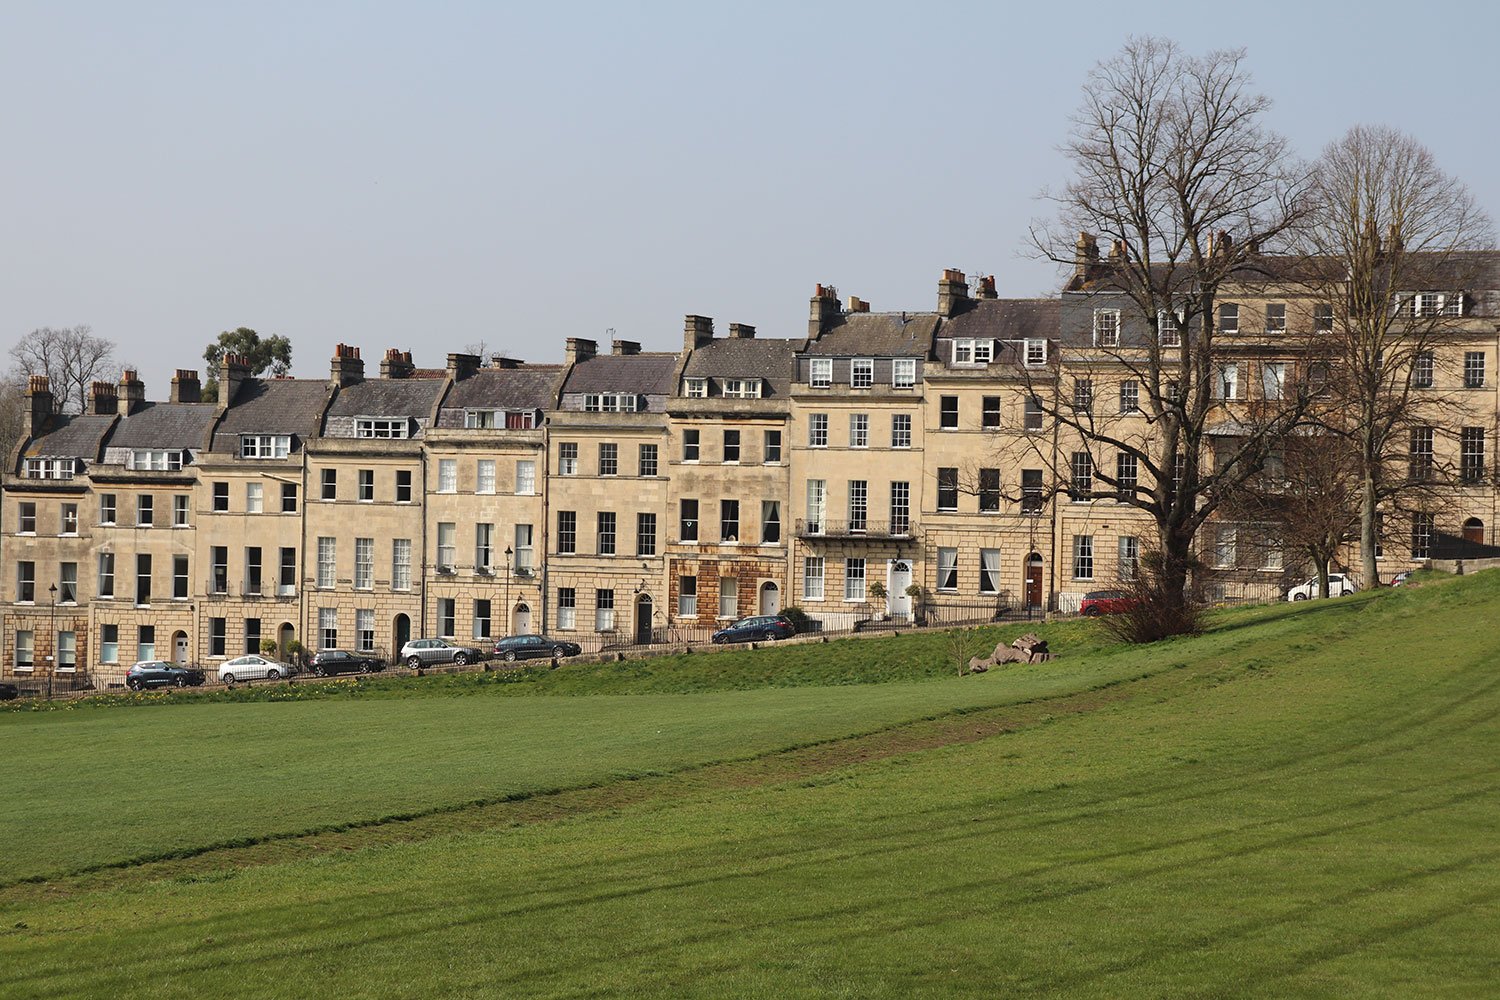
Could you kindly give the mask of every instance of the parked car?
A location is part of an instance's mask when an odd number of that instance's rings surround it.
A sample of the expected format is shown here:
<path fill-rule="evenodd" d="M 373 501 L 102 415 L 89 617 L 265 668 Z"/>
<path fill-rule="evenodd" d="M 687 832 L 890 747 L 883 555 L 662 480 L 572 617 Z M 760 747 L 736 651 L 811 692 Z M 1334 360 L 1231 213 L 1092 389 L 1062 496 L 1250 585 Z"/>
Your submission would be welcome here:
<path fill-rule="evenodd" d="M 1086 593 L 1081 601 L 1079 610 L 1082 615 L 1090 617 L 1127 611 L 1136 603 L 1137 598 L 1120 591 L 1101 590 Z"/>
<path fill-rule="evenodd" d="M 400 659 L 411 669 L 451 662 L 460 665 L 483 660 L 486 654 L 477 647 L 459 645 L 449 640 L 437 638 L 411 640 L 401 648 Z"/>
<path fill-rule="evenodd" d="M 255 654 L 250 654 L 226 661 L 218 670 L 218 677 L 224 684 L 232 684 L 238 681 L 258 679 L 278 680 L 296 674 L 296 668 L 291 664 L 274 660 Z"/>
<path fill-rule="evenodd" d="M 723 643 L 757 641 L 770 641 L 788 638 L 796 634 L 796 628 L 789 618 L 783 615 L 764 615 L 745 618 L 715 632 L 712 636 L 712 643 Z"/>
<path fill-rule="evenodd" d="M 142 690 L 147 688 L 173 686 L 180 688 L 191 685 L 198 686 L 204 683 L 205 675 L 202 670 L 184 667 L 176 664 L 158 660 L 138 661 L 128 669 L 126 676 L 126 686 L 133 690 Z"/>
<path fill-rule="evenodd" d="M 1357 587 L 1344 573 L 1330 573 L 1328 579 L 1328 596 L 1336 597 L 1356 593 Z M 1318 595 L 1318 581 L 1315 576 L 1306 581 L 1289 589 L 1286 594 L 1286 601 L 1297 601 L 1308 600 Z"/>
<path fill-rule="evenodd" d="M 358 654 L 342 650 L 328 649 L 319 651 L 312 657 L 309 665 L 311 671 L 315 676 L 322 677 L 344 673 L 367 673 L 384 670 L 385 662 L 370 654 Z"/>
<path fill-rule="evenodd" d="M 9 682 L 0 682 L 0 700 L 12 700 L 18 698 L 20 694 L 20 690 L 17 684 Z"/>
<path fill-rule="evenodd" d="M 1396 574 L 1392 579 L 1389 585 L 1391 587 L 1399 587 L 1405 585 L 1408 580 L 1412 576 L 1414 571 L 1403 571 Z"/>
<path fill-rule="evenodd" d="M 522 635 L 502 638 L 496 641 L 493 648 L 494 654 L 508 661 L 530 658 L 574 656 L 581 654 L 581 646 L 575 642 L 550 638 L 540 635 Z"/>

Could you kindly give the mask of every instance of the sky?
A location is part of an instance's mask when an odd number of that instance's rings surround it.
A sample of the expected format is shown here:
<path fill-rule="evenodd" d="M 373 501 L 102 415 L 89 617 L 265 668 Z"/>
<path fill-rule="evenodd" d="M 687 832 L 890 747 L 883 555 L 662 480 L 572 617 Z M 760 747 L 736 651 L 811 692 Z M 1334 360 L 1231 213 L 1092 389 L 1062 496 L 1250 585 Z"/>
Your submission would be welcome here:
<path fill-rule="evenodd" d="M 561 361 L 566 337 L 637 340 L 648 350 L 678 350 L 685 313 L 754 325 L 762 337 L 804 336 L 813 286 L 830 283 L 881 310 L 933 310 L 943 268 L 995 274 L 1002 297 L 1048 295 L 1059 287 L 1057 268 L 1026 256 L 1028 222 L 1051 212 L 1039 193 L 1068 179 L 1059 149 L 1089 68 L 1115 54 L 1131 34 L 1172 37 L 1191 53 L 1244 46 L 1255 85 L 1276 102 L 1265 121 L 1308 157 L 1355 124 L 1387 124 L 1413 135 L 1500 217 L 1500 151 L 1489 92 L 1500 11 L 1481 3 L 1155 3 L 547 3 L 97 2 L 6 0 L 0 14 L 0 349 L 8 350 L 37 327 L 87 324 L 141 371 L 150 399 L 165 399 L 174 368 L 203 368 L 202 352 L 220 331 L 243 326 L 292 339 L 296 376 L 325 378 L 336 343 L 359 346 L 372 377 L 386 348 L 410 350 L 421 367 L 438 367 L 469 344 L 537 363 Z"/>

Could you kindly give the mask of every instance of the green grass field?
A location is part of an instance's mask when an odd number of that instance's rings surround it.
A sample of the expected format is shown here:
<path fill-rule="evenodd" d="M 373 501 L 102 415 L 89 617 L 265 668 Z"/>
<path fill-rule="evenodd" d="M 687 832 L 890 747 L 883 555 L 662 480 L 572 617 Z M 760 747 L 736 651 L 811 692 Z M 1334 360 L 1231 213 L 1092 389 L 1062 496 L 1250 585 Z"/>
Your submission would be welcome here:
<path fill-rule="evenodd" d="M 1141 649 L 1106 647 L 1082 624 L 1047 627 L 1064 659 L 959 680 L 933 635 L 566 669 L 525 678 L 389 679 L 274 700 L 149 699 L 163 704 L 0 714 L 11 765 L 0 777 L 0 996 L 13 997 L 684 997 L 1485 997 L 1500 994 L 1500 844 L 1495 837 L 1500 745 L 1500 573 L 1402 591 L 1223 614 L 1208 635 Z"/>

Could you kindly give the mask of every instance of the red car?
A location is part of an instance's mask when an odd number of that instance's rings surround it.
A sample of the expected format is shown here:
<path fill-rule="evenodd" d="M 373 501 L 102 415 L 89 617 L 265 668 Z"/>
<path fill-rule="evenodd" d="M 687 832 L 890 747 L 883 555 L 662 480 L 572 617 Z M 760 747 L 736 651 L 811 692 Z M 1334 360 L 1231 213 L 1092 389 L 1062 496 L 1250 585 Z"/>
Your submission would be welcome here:
<path fill-rule="evenodd" d="M 1104 614 L 1119 613 L 1130 609 L 1138 599 L 1126 593 L 1117 591 L 1095 591 L 1085 594 L 1080 605 L 1080 613 L 1085 616 L 1094 617 Z"/>

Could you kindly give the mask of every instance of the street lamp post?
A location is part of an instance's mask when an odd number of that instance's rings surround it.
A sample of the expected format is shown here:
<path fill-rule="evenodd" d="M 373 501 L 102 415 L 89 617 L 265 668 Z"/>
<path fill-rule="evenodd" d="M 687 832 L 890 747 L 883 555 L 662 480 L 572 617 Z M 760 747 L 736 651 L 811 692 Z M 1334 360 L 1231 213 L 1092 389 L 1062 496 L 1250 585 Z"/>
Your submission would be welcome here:
<path fill-rule="evenodd" d="M 512 572 L 512 563 L 513 551 L 509 544 L 504 551 L 505 561 L 504 604 L 503 610 L 505 621 L 503 626 L 505 635 L 511 635 L 511 611 L 509 601 L 509 589 Z"/>
<path fill-rule="evenodd" d="M 55 626 L 55 617 L 56 599 L 58 588 L 54 582 L 49 587 L 49 622 L 51 633 L 49 647 L 51 651 L 49 657 L 50 665 L 48 675 L 48 701 L 53 698 L 53 683 L 57 666 L 57 632 Z"/>

